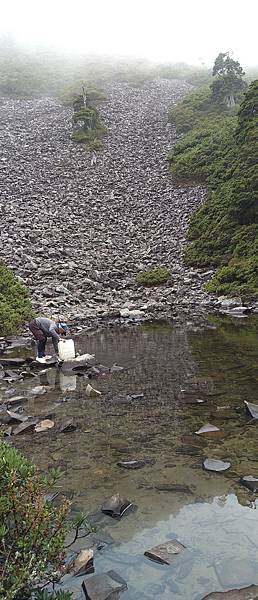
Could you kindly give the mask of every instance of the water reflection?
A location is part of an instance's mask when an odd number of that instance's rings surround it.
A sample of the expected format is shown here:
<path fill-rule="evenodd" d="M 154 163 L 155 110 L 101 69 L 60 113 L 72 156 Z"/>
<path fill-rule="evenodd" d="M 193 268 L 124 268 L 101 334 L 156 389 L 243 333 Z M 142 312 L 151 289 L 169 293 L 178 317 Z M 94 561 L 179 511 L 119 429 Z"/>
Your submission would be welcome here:
<path fill-rule="evenodd" d="M 16 393 L 25 392 L 39 383 L 47 387 L 44 396 L 29 399 L 26 409 L 32 415 L 51 415 L 58 427 L 45 433 L 15 438 L 15 445 L 32 458 L 43 470 L 58 465 L 63 471 L 63 488 L 74 495 L 74 510 L 96 511 L 105 496 L 118 492 L 125 495 L 137 505 L 138 510 L 118 523 L 104 517 L 99 526 L 112 535 L 114 543 L 99 555 L 96 561 L 96 572 L 114 568 L 128 581 L 129 590 L 121 597 L 127 599 L 179 598 L 199 600 L 211 591 L 257 583 L 257 558 L 258 522 L 256 510 L 245 506 L 254 506 L 255 496 L 238 484 L 241 475 L 258 474 L 257 427 L 245 414 L 243 400 L 257 403 L 258 362 L 257 319 L 237 321 L 226 318 L 220 319 L 212 318 L 210 329 L 190 332 L 183 328 L 172 328 L 170 324 L 104 331 L 90 336 L 83 334 L 76 339 L 76 350 L 95 354 L 97 363 L 110 367 L 115 363 L 124 366 L 124 371 L 111 373 L 102 368 L 100 376 L 89 382 L 103 394 L 98 398 L 89 398 L 85 392 L 88 380 L 86 375 L 77 376 L 54 369 L 47 370 L 37 378 L 16 383 Z M 177 537 L 189 550 L 172 568 L 155 565 L 143 557 L 144 550 L 172 537 Z M 233 467 L 227 473 L 218 475 L 202 470 L 202 460 L 207 457 L 231 461 Z M 200 439 L 193 433 L 206 423 L 212 423 L 221 429 L 223 437 Z M 128 471 L 116 465 L 122 460 L 147 458 L 155 462 L 140 470 Z M 174 493 L 157 491 L 158 484 L 177 484 L 189 486 L 192 493 Z M 66 418 L 72 418 L 78 427 L 70 434 L 59 434 L 58 425 Z M 129 398 L 140 393 L 145 395 L 135 400 Z"/>

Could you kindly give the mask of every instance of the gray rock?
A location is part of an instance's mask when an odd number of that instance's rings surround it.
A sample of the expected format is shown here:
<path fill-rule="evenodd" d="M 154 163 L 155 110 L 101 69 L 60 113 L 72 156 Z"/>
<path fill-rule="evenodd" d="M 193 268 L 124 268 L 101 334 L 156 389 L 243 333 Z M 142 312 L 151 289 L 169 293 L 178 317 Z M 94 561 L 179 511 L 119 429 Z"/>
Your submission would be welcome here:
<path fill-rule="evenodd" d="M 226 592 L 214 592 L 206 596 L 201 600 L 257 600 L 258 596 L 258 586 L 252 585 L 246 588 L 230 590 Z"/>
<path fill-rule="evenodd" d="M 100 510 L 105 514 L 109 515 L 113 518 L 118 518 L 122 517 L 125 513 L 127 511 L 133 507 L 133 505 L 126 497 L 116 494 L 105 500 Z"/>
<path fill-rule="evenodd" d="M 221 460 L 215 459 L 210 459 L 208 458 L 204 460 L 203 465 L 204 469 L 208 471 L 221 472 L 227 471 L 231 466 L 231 462 L 225 462 Z"/>
<path fill-rule="evenodd" d="M 111 570 L 105 573 L 93 576 L 82 583 L 82 587 L 86 598 L 86 600 L 118 600 L 119 596 L 119 593 L 124 591 L 127 589 L 127 585 L 125 581 L 114 571 Z"/>
<path fill-rule="evenodd" d="M 251 475 L 247 475 L 249 476 L 244 476 L 240 478 L 240 484 L 241 484 L 246 487 L 253 492 L 258 492 L 258 477 L 255 477 Z"/>
<path fill-rule="evenodd" d="M 191 494 L 193 493 L 190 487 L 186 485 L 180 484 L 171 484 L 167 483 L 169 484 L 159 484 L 155 485 L 155 489 L 156 489 L 159 491 L 175 492 L 182 493 L 186 493 Z"/>
<path fill-rule="evenodd" d="M 185 550 L 185 546 L 175 539 L 163 543 L 148 550 L 144 552 L 145 556 L 156 562 L 169 565 L 177 558 L 179 554 Z"/>

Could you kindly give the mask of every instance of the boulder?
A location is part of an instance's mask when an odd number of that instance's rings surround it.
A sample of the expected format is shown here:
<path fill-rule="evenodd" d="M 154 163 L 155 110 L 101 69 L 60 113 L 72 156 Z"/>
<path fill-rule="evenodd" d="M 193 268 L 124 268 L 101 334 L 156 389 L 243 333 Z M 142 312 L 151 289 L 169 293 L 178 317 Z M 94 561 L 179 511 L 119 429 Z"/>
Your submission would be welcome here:
<path fill-rule="evenodd" d="M 118 600 L 118 596 L 119 592 L 123 592 L 127 589 L 127 585 L 125 581 L 115 572 L 110 570 L 106 573 L 95 575 L 88 579 L 83 581 L 82 586 L 85 596 L 86 600 Z"/>
<path fill-rule="evenodd" d="M 185 550 L 185 546 L 175 539 L 163 543 L 154 547 L 144 553 L 146 557 L 156 562 L 169 565 L 177 558 L 179 554 Z"/>
<path fill-rule="evenodd" d="M 118 494 L 114 494 L 114 495 L 106 499 L 101 507 L 101 511 L 105 514 L 109 515 L 113 518 L 121 518 L 133 505 L 127 498 Z"/>

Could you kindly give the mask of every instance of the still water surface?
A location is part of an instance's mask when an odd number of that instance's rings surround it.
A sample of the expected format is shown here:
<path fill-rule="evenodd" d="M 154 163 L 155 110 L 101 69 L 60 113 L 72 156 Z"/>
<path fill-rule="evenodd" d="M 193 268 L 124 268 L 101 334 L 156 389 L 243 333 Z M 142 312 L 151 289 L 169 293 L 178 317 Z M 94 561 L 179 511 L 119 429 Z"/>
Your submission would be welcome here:
<path fill-rule="evenodd" d="M 67 418 L 73 418 L 77 425 L 76 431 L 60 435 L 53 430 L 33 436 L 29 434 L 15 439 L 15 445 L 36 462 L 43 470 L 56 466 L 63 470 L 62 486 L 67 495 L 73 495 L 73 510 L 95 513 L 105 497 L 118 492 L 128 497 L 138 508 L 117 522 L 106 516 L 97 521 L 98 531 L 109 544 L 95 557 L 95 573 L 113 569 L 127 581 L 128 590 L 121 595 L 122 600 L 173 599 L 200 600 L 208 593 L 258 583 L 258 514 L 255 495 L 238 484 L 240 475 L 258 475 L 257 424 L 245 416 L 244 399 L 258 404 L 258 319 L 212 318 L 208 329 L 174 328 L 167 323 L 140 326 L 132 329 L 113 329 L 76 337 L 76 349 L 81 353 L 94 353 L 97 363 L 110 367 L 115 363 L 124 367 L 122 372 L 107 373 L 91 380 L 91 384 L 103 393 L 101 397 L 87 397 L 85 391 L 88 381 L 85 376 L 73 376 L 50 369 L 38 379 L 17 384 L 16 392 L 40 384 L 47 385 L 47 393 L 28 402 L 28 414 L 52 417 L 57 425 Z M 144 550 L 176 537 L 188 549 L 169 566 L 156 564 L 144 557 Z M 207 473 L 202 469 L 202 461 L 207 457 L 229 460 L 233 467 L 224 474 Z M 118 460 L 153 459 L 155 463 L 138 470 L 125 470 L 117 465 Z M 216 438 L 201 438 L 193 433 L 206 423 L 216 425 L 221 431 Z M 159 492 L 155 486 L 170 483 L 185 484 L 191 488 L 192 493 Z M 67 579 L 65 586 L 80 590 L 81 579 Z M 127 396 L 142 393 L 145 397 L 132 400 Z"/>

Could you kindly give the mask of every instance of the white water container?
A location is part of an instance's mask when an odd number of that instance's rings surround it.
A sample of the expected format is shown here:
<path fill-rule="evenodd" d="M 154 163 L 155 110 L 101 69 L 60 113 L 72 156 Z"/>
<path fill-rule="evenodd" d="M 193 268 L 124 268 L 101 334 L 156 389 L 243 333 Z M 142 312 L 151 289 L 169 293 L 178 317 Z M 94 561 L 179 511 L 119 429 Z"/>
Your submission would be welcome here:
<path fill-rule="evenodd" d="M 68 360 L 75 358 L 75 350 L 74 341 L 71 339 L 65 340 L 61 339 L 58 343 L 58 351 L 60 359 L 65 361 Z"/>

